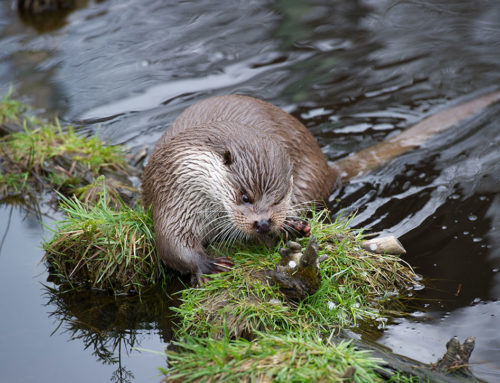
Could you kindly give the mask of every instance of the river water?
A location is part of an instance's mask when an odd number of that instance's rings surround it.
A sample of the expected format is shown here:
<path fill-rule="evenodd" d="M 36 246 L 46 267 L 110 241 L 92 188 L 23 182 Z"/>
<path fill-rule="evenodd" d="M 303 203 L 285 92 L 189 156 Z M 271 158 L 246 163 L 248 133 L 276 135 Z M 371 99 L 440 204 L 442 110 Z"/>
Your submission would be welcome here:
<path fill-rule="evenodd" d="M 467 1 L 388 1 L 384 0 L 318 1 L 291 0 L 222 2 L 210 0 L 166 2 L 162 0 L 80 0 L 74 11 L 37 18 L 18 14 L 11 1 L 0 1 L 0 95 L 13 86 L 17 97 L 33 105 L 38 112 L 80 125 L 82 134 L 96 132 L 111 143 L 126 144 L 132 151 L 153 144 L 183 108 L 208 96 L 235 93 L 256 96 L 284 108 L 303 121 L 314 133 L 330 161 L 383 140 L 443 108 L 500 86 L 500 2 L 487 0 Z M 471 359 L 473 373 L 490 383 L 500 381 L 500 119 L 500 105 L 494 105 L 369 175 L 351 181 L 331 197 L 332 210 L 358 211 L 353 226 L 397 235 L 408 251 L 405 257 L 425 279 L 426 288 L 417 293 L 409 317 L 392 319 L 385 330 L 371 332 L 369 337 L 399 353 L 424 362 L 433 362 L 446 351 L 444 345 L 451 336 L 476 336 L 476 348 Z M 97 292 L 55 294 L 43 265 L 40 241 L 51 236 L 43 224 L 51 224 L 51 218 L 37 216 L 9 204 L 0 206 L 0 327 L 0 380 L 6 382 L 101 381 L 159 382 L 157 367 L 166 365 L 161 356 L 140 349 L 161 351 L 171 338 L 169 306 L 174 303 L 153 292 L 141 304 L 130 298 L 112 298 Z"/>

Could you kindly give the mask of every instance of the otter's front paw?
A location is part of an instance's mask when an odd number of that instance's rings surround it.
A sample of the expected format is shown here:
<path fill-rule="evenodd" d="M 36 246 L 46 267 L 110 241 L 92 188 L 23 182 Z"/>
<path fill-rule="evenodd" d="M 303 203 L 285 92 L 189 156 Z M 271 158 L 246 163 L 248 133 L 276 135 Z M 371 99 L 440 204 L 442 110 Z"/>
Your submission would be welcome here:
<path fill-rule="evenodd" d="M 198 272 L 192 276 L 191 282 L 193 286 L 200 286 L 207 283 L 211 277 L 208 275 L 229 271 L 234 266 L 234 262 L 228 257 L 208 258 L 208 257 L 204 259 L 204 263 L 200 265 Z"/>
<path fill-rule="evenodd" d="M 221 272 L 224 272 L 230 270 L 234 265 L 234 263 L 231 258 L 227 257 L 219 257 L 212 260 L 212 266 L 214 271 L 210 272 L 210 274 Z"/>
<path fill-rule="evenodd" d="M 310 225 L 307 221 L 296 218 L 287 218 L 284 225 L 284 229 L 287 233 L 293 237 L 309 237 L 311 233 L 311 229 Z"/>

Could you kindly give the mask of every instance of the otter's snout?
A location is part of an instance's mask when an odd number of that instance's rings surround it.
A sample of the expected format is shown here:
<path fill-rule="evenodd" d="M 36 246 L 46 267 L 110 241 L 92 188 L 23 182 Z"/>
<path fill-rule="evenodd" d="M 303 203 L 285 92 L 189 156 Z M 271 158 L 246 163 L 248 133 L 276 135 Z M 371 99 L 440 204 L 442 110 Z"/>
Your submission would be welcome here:
<path fill-rule="evenodd" d="M 256 232 L 260 234 L 266 234 L 270 232 L 272 227 L 272 223 L 271 219 L 262 219 L 254 222 L 253 226 Z"/>

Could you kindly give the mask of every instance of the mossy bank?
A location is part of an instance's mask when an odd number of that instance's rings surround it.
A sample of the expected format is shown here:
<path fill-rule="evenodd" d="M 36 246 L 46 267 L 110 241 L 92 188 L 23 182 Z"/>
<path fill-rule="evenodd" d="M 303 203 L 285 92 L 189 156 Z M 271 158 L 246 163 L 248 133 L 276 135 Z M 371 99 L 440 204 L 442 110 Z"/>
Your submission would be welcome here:
<path fill-rule="evenodd" d="M 131 187 L 126 180 L 127 173 L 131 170 L 126 161 L 126 153 L 122 147 L 107 145 L 96 136 L 83 136 L 76 133 L 76 128 L 70 125 L 62 126 L 57 119 L 51 122 L 30 114 L 28 107 L 20 102 L 12 99 L 10 91 L 0 102 L 0 131 L 5 133 L 0 139 L 0 200 L 17 198 L 25 200 L 44 191 L 58 191 L 67 195 L 77 194 L 88 199 L 93 195 L 91 189 L 98 176 L 109 175 L 105 182 L 111 196 L 115 197 L 121 189 L 130 191 Z"/>

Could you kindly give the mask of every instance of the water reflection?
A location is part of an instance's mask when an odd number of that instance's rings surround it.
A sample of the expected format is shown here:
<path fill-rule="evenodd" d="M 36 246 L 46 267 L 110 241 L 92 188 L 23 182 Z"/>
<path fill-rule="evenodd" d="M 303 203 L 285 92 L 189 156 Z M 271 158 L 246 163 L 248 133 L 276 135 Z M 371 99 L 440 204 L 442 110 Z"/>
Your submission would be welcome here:
<path fill-rule="evenodd" d="M 1 234 L 0 247 L 0 255 L 1 255 L 4 244 L 10 229 L 11 225 L 12 215 L 14 207 L 15 206 L 10 206 L 10 207 L 7 219 L 6 220 L 6 224 L 3 233 Z"/>
<path fill-rule="evenodd" d="M 51 32 L 63 27 L 67 24 L 67 16 L 75 10 L 86 6 L 89 0 L 16 0 L 16 5 L 20 20 L 26 25 L 34 28 L 37 32 L 42 33 Z"/>
<path fill-rule="evenodd" d="M 124 383 L 134 381 L 134 372 L 126 367 L 125 357 L 138 352 L 136 349 L 141 347 L 141 339 L 144 335 L 144 331 L 155 331 L 166 345 L 172 339 L 173 313 L 171 308 L 178 305 L 174 294 L 171 299 L 161 288 L 149 290 L 140 298 L 136 296 L 124 296 L 114 297 L 107 293 L 85 289 L 77 291 L 73 290 L 66 290 L 61 286 L 56 288 L 44 285 L 43 294 L 49 317 L 57 324 L 51 335 L 56 335 L 81 344 L 84 349 L 90 352 L 100 363 L 111 365 L 115 368 L 109 380 Z M 180 286 L 170 286 L 175 290 L 179 290 Z"/>
<path fill-rule="evenodd" d="M 456 336 L 462 341 L 473 333 L 476 338 L 476 345 L 480 345 L 472 354 L 470 361 L 472 369 L 485 380 L 491 382 L 496 382 L 500 380 L 500 369 L 497 364 L 500 357 L 500 341 L 497 336 L 500 313 L 500 302 L 490 302 L 488 303 L 479 303 L 450 312 L 442 313 L 440 318 L 433 320 L 415 320 L 401 319 L 395 324 L 389 326 L 380 340 L 395 352 L 429 363 L 435 362 L 446 351 L 445 344 L 451 337 Z M 413 347 L 408 347 L 409 343 Z"/>

